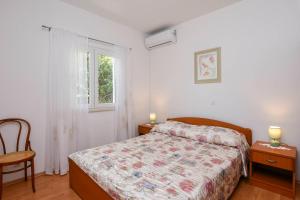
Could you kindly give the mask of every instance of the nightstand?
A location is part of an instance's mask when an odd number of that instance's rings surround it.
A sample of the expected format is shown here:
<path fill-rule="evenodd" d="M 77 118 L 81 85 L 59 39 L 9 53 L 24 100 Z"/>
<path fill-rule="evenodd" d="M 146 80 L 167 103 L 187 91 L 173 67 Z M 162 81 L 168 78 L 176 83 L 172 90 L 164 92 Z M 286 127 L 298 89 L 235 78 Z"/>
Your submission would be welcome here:
<path fill-rule="evenodd" d="M 151 124 L 142 124 L 138 126 L 138 129 L 139 135 L 144 135 L 150 132 L 150 130 L 155 126 Z"/>
<path fill-rule="evenodd" d="M 296 149 L 297 148 L 285 145 L 281 145 L 282 149 L 276 148 L 272 148 L 265 145 L 270 144 L 262 141 L 258 141 L 251 146 L 250 159 L 250 183 L 253 185 L 293 198 L 295 196 L 296 176 Z"/>

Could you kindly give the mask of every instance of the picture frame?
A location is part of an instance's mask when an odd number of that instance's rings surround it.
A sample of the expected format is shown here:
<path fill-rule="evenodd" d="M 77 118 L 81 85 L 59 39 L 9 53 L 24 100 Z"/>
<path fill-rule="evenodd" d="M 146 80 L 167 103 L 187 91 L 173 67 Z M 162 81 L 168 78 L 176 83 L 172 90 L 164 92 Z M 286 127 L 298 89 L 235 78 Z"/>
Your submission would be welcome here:
<path fill-rule="evenodd" d="M 195 52 L 194 57 L 195 64 L 194 69 L 194 78 L 195 84 L 214 83 L 222 82 L 221 81 L 221 47 L 216 47 L 218 48 L 214 48 L 201 51 Z"/>

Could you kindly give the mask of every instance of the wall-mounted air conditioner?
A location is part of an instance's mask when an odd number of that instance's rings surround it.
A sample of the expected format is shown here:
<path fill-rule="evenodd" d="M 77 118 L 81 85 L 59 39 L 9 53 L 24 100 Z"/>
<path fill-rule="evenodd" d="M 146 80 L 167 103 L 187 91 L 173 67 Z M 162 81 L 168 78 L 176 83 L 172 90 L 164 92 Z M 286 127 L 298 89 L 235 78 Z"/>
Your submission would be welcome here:
<path fill-rule="evenodd" d="M 151 50 L 155 48 L 171 44 L 176 43 L 177 39 L 176 34 L 176 30 L 172 29 L 168 30 L 166 30 L 155 34 L 147 37 L 145 40 L 145 44 L 147 49 Z"/>

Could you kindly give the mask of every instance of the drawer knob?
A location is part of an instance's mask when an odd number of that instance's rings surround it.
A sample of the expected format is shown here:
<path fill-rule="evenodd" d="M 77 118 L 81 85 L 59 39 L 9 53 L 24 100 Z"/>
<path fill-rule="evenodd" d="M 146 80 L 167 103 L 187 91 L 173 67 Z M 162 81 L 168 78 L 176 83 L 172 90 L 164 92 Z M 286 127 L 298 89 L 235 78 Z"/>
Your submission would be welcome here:
<path fill-rule="evenodd" d="M 267 160 L 266 161 L 273 164 L 277 162 L 278 161 L 274 160 L 269 159 Z"/>

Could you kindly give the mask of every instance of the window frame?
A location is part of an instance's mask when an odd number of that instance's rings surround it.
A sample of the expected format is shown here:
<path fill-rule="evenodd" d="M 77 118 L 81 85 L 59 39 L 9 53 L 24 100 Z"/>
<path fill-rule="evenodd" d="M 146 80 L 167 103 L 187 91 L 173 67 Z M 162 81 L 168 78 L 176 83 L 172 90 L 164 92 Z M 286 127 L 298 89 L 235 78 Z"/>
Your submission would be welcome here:
<path fill-rule="evenodd" d="M 98 103 L 99 92 L 98 71 L 98 66 L 99 62 L 98 61 L 97 56 L 103 55 L 111 57 L 114 59 L 116 59 L 113 55 L 112 51 L 108 49 L 102 48 L 95 46 L 89 46 L 89 74 L 90 78 L 89 82 L 90 86 L 89 91 L 90 93 L 89 98 L 90 96 L 89 107 L 89 112 L 115 111 L 115 107 L 116 93 L 115 88 L 116 84 L 115 75 L 115 67 L 114 62 L 112 67 L 113 83 L 113 102 L 111 103 Z"/>

